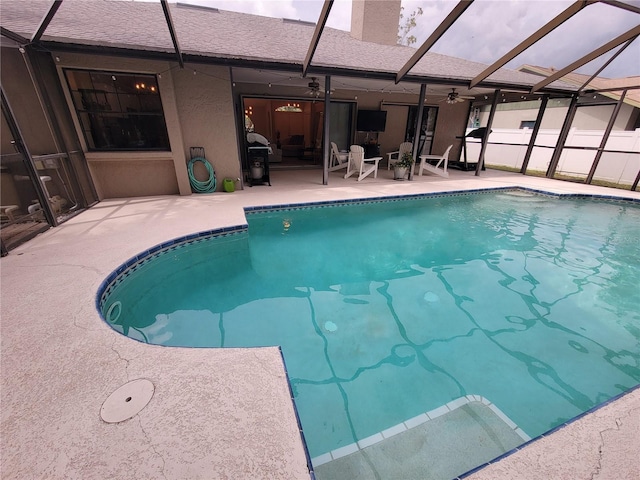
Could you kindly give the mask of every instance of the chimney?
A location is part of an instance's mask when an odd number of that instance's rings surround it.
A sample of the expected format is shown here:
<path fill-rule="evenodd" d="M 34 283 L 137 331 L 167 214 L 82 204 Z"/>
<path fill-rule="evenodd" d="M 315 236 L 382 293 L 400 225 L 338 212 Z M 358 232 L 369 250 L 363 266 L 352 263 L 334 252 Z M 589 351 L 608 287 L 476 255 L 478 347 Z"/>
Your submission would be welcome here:
<path fill-rule="evenodd" d="M 352 0 L 351 31 L 351 36 L 359 40 L 369 42 L 388 45 L 396 45 L 398 32 L 400 12 L 401 12 L 401 0 Z"/>

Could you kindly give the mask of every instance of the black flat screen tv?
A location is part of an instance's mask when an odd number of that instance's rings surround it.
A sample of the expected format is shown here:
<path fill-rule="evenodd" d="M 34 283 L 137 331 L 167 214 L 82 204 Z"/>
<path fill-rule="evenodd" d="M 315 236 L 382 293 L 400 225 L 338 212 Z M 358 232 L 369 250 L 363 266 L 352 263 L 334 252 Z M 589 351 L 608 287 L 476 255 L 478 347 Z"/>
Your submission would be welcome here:
<path fill-rule="evenodd" d="M 385 132 L 386 120 L 387 113 L 386 111 L 364 110 L 359 110 L 357 114 L 357 131 L 366 132 Z"/>

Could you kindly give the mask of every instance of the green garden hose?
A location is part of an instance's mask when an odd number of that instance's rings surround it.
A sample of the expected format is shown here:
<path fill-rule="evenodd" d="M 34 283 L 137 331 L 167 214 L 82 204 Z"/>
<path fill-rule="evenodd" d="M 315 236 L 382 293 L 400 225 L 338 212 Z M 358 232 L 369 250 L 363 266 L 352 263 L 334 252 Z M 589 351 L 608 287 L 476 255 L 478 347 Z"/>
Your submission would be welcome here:
<path fill-rule="evenodd" d="M 211 193 L 215 191 L 216 187 L 216 179 L 213 167 L 204 157 L 193 157 L 188 164 L 188 173 L 191 186 L 195 193 Z M 203 182 L 196 179 L 194 175 L 193 168 L 194 163 L 198 161 L 202 162 L 206 169 L 209 175 L 208 180 Z"/>

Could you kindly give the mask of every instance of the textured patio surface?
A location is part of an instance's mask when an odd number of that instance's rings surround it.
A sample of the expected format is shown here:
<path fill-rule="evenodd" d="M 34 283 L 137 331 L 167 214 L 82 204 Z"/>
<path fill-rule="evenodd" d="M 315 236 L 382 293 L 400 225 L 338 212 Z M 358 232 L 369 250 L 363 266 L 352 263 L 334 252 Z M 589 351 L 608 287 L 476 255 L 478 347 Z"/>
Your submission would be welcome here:
<path fill-rule="evenodd" d="M 1 479 L 45 478 L 50 479 L 87 478 L 150 479 L 249 478 L 290 479 L 310 478 L 278 348 L 195 349 L 149 346 L 124 337 L 103 323 L 95 309 L 95 295 L 102 281 L 124 261 L 154 245 L 195 232 L 244 223 L 243 206 L 300 202 L 520 185 L 556 192 L 584 192 L 640 198 L 638 193 L 489 171 L 476 178 L 472 172 L 452 172 L 451 178 L 418 177 L 412 182 L 393 182 L 385 169 L 378 179 L 343 180 L 337 172 L 330 174 L 330 186 L 322 186 L 320 171 L 272 172 L 272 187 L 257 186 L 232 193 L 107 200 L 21 246 L 1 260 L 1 345 Z M 640 390 L 478 473 L 472 478 L 628 478 L 637 464 Z M 137 416 L 118 424 L 104 424 L 99 415 L 102 403 L 118 387 L 139 377 L 151 380 L 156 388 L 152 400 Z"/>

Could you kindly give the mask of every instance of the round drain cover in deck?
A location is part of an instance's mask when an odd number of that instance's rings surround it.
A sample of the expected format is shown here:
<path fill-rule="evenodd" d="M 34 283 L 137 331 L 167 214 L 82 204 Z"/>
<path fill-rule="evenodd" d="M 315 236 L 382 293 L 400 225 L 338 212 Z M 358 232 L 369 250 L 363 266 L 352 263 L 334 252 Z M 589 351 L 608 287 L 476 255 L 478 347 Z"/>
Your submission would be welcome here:
<path fill-rule="evenodd" d="M 150 380 L 144 379 L 136 379 L 121 386 L 108 397 L 103 404 L 100 413 L 102 420 L 108 423 L 118 423 L 126 420 L 138 414 L 150 401 L 154 393 L 154 385 Z"/>

